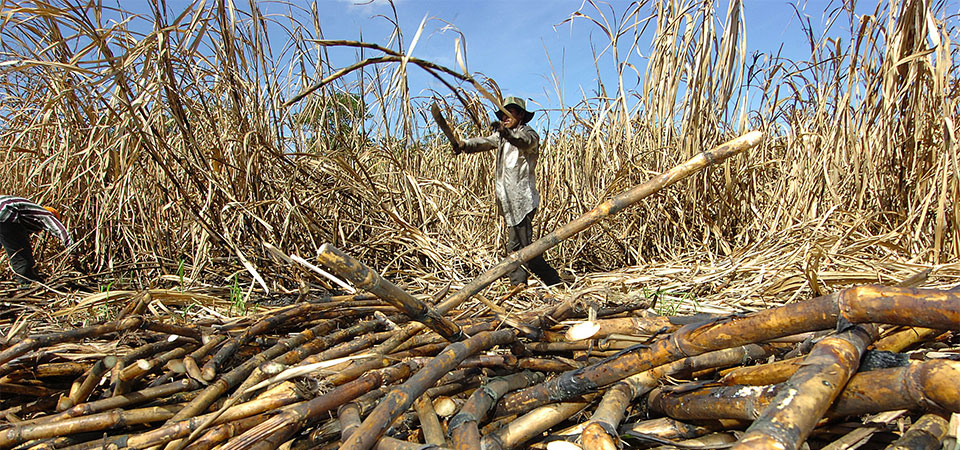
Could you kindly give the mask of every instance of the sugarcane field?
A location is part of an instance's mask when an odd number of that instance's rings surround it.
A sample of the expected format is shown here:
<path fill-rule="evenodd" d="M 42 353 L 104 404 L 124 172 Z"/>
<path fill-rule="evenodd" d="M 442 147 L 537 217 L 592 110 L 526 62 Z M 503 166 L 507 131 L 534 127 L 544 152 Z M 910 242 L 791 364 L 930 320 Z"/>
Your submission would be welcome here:
<path fill-rule="evenodd" d="M 960 0 L 782 0 L 493 0 L 480 2 L 421 0 L 161 1 L 0 0 L 0 412 L 0 450 L 586 449 L 960 449 Z"/>

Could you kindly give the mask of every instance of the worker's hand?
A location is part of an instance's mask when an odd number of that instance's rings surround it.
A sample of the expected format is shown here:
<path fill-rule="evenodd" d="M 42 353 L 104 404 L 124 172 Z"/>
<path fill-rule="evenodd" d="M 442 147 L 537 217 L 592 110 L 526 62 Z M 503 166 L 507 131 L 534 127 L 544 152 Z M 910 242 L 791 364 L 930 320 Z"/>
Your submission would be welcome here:
<path fill-rule="evenodd" d="M 464 152 L 463 151 L 462 144 L 459 142 L 452 142 L 451 144 L 452 150 L 454 155 L 457 155 Z"/>
<path fill-rule="evenodd" d="M 505 132 L 506 129 L 500 121 L 493 121 L 490 126 L 492 130 L 496 132 L 501 134 Z"/>

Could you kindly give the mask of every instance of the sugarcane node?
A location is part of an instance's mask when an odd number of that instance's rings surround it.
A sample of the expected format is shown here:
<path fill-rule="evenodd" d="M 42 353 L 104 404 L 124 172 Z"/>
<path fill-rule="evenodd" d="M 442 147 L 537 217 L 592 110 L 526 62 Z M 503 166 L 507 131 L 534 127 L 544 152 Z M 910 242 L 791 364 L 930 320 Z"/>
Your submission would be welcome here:
<path fill-rule="evenodd" d="M 683 357 L 689 357 L 703 352 L 693 349 L 688 349 L 692 341 L 689 336 L 695 331 L 702 331 L 702 324 L 696 323 L 692 323 L 682 326 L 673 333 L 671 333 L 667 339 L 671 348 L 676 350 L 676 352 Z"/>
<path fill-rule="evenodd" d="M 470 422 L 475 423 L 479 422 L 478 418 L 472 414 L 461 409 L 458 413 L 454 414 L 448 421 L 447 428 L 452 431 L 457 429 L 462 426 Z"/>
<path fill-rule="evenodd" d="M 907 366 L 907 370 L 901 371 L 900 381 L 908 394 L 917 404 L 924 405 L 927 410 L 931 411 L 960 412 L 960 397 L 951 404 L 939 404 L 926 394 L 928 385 L 933 384 L 942 379 L 951 377 L 944 377 L 939 374 L 952 368 L 953 374 L 960 375 L 960 364 L 947 365 L 930 362 L 939 360 L 930 360 L 915 365 Z M 941 392 L 947 387 L 942 385 L 930 390 L 936 392 Z"/>
<path fill-rule="evenodd" d="M 618 431 L 614 425 L 608 422 L 602 421 L 593 421 L 587 426 L 597 426 L 601 428 L 606 434 L 614 439 L 619 442 L 619 435 Z"/>

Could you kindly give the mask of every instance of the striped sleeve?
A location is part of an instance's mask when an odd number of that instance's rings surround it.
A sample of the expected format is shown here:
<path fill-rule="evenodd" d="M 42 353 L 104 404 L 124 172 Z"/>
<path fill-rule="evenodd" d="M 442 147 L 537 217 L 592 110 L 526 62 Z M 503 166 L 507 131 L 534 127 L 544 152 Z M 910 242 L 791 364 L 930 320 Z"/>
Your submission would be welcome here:
<path fill-rule="evenodd" d="M 42 223 L 44 229 L 52 233 L 60 239 L 65 247 L 72 245 L 72 239 L 65 225 L 57 219 L 54 215 L 43 209 L 44 214 L 40 213 L 35 218 Z"/>
<path fill-rule="evenodd" d="M 66 227 L 53 214 L 37 204 L 23 198 L 11 196 L 0 196 L 0 222 L 14 222 L 21 223 L 31 231 L 45 230 L 55 235 L 63 242 L 64 246 L 69 247 L 72 243 L 72 239 Z"/>
<path fill-rule="evenodd" d="M 16 222 L 18 218 L 18 211 L 17 204 L 27 200 L 18 197 L 10 196 L 0 196 L 0 222 Z"/>

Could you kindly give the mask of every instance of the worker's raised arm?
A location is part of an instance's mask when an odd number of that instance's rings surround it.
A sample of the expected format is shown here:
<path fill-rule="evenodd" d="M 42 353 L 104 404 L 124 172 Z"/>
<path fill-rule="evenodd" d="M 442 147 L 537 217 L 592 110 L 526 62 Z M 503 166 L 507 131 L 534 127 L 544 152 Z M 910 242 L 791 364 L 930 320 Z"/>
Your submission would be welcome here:
<path fill-rule="evenodd" d="M 459 149 L 454 149 L 455 153 L 463 152 L 464 153 L 476 153 L 491 150 L 497 148 L 499 142 L 498 135 L 495 133 L 488 136 L 471 138 L 470 138 L 463 141 Z"/>

